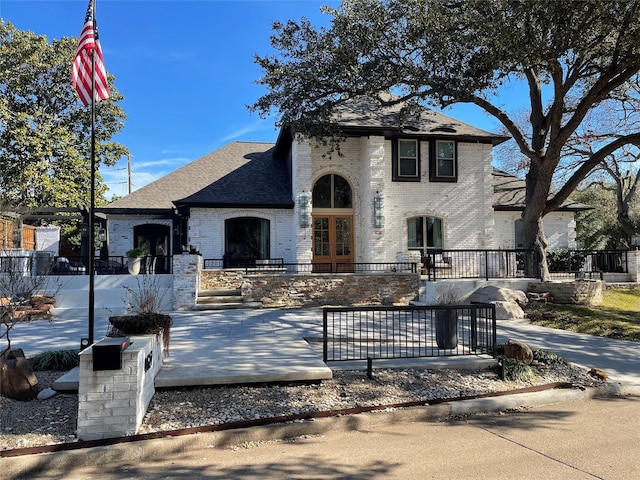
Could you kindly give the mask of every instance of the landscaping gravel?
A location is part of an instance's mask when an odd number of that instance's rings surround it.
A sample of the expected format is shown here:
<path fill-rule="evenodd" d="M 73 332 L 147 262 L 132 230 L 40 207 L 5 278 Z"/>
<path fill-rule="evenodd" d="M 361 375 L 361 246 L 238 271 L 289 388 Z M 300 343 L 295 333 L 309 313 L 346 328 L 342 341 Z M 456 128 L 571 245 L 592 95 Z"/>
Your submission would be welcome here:
<path fill-rule="evenodd" d="M 603 384 L 578 367 L 563 365 L 539 365 L 537 377 L 527 382 L 502 381 L 493 370 L 434 370 L 419 368 L 395 369 L 376 369 L 372 380 L 368 379 L 364 371 L 334 371 L 334 378 L 315 384 L 281 384 L 250 386 L 237 386 L 160 390 L 153 397 L 139 433 L 164 431 L 309 412 L 336 410 L 365 406 L 382 405 L 484 394 L 558 382 L 568 382 L 582 385 L 597 386 Z M 0 450 L 75 442 L 78 398 L 77 394 L 60 393 L 50 399 L 22 402 L 0 397 Z M 49 388 L 64 372 L 36 372 L 40 389 Z"/>

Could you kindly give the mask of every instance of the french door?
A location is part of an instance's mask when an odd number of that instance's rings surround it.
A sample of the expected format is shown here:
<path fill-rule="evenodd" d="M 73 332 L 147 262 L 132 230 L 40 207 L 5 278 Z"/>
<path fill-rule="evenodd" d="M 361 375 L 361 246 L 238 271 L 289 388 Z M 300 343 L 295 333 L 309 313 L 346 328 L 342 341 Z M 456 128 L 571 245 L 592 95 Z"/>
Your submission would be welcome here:
<path fill-rule="evenodd" d="M 313 255 L 314 271 L 320 272 L 329 271 L 329 264 L 332 272 L 346 272 L 353 271 L 353 215 L 313 215 Z"/>

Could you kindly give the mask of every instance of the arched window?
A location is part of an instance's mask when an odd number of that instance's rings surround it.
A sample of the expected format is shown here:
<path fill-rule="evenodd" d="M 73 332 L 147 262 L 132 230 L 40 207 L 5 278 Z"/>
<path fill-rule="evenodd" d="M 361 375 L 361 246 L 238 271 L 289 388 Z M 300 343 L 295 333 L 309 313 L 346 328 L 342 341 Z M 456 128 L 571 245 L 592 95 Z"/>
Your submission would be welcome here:
<path fill-rule="evenodd" d="M 352 208 L 352 191 L 350 186 L 346 179 L 338 175 L 332 174 L 327 174 L 320 178 L 314 185 L 312 198 L 313 200 L 313 208 Z"/>
<path fill-rule="evenodd" d="M 424 256 L 429 249 L 443 249 L 443 224 L 442 219 L 436 217 L 426 216 L 422 217 L 412 217 L 407 220 L 408 234 L 408 249 L 421 251 Z"/>
<path fill-rule="evenodd" d="M 252 264 L 256 259 L 266 259 L 270 257 L 270 224 L 269 220 L 255 217 L 238 217 L 225 220 L 225 266 L 244 265 Z"/>

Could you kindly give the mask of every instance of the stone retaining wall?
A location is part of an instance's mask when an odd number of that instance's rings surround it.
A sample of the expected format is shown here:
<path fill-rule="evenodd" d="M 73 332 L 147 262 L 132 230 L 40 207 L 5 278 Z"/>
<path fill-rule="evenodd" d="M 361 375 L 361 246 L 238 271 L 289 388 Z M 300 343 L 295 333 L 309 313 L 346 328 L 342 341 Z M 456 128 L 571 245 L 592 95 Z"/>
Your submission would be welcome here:
<path fill-rule="evenodd" d="M 243 281 L 243 273 L 239 271 L 229 270 L 202 270 L 200 274 L 200 290 L 233 290 L 241 288 Z"/>
<path fill-rule="evenodd" d="M 299 275 L 260 275 L 245 277 L 242 289 L 243 296 L 248 300 L 262 302 L 264 307 L 301 307 L 335 305 L 390 305 L 394 304 L 407 305 L 411 301 L 417 299 L 419 290 L 419 275 L 415 274 L 391 273 L 387 274 L 327 274 Z"/>
<path fill-rule="evenodd" d="M 528 288 L 528 292 L 535 293 L 549 293 L 553 302 L 558 303 L 596 306 L 601 304 L 603 299 L 603 282 L 595 280 L 575 280 L 577 281 L 565 282 L 553 281 L 547 282 L 529 283 Z"/>

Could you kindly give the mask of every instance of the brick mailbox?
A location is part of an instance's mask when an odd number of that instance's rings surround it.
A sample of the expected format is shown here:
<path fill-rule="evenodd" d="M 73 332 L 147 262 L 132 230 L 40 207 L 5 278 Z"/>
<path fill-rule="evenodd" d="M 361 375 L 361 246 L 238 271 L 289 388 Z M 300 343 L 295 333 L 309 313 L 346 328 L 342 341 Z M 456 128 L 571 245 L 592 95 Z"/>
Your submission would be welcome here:
<path fill-rule="evenodd" d="M 79 378 L 77 435 L 80 440 L 91 440 L 134 435 L 142 423 L 146 410 L 155 391 L 154 380 L 162 365 L 164 357 L 163 348 L 163 334 L 157 335 L 136 335 L 128 337 L 102 339 L 80 353 L 80 371 Z"/>
<path fill-rule="evenodd" d="M 122 352 L 130 345 L 130 341 L 129 337 L 119 337 L 115 338 L 107 338 L 94 345 L 93 346 L 93 371 L 114 370 L 120 370 L 122 367 Z"/>

